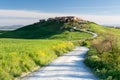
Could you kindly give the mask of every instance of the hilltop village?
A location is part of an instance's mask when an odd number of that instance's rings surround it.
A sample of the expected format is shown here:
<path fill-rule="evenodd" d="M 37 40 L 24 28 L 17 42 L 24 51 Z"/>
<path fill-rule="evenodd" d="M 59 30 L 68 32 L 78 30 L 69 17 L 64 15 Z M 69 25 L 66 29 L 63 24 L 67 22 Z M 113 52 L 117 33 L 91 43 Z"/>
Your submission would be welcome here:
<path fill-rule="evenodd" d="M 50 21 L 61 22 L 65 23 L 68 22 L 77 21 L 81 22 L 85 22 L 85 20 L 83 20 L 74 16 L 65 16 L 61 17 L 49 18 L 47 20 L 43 19 L 39 20 L 39 22 L 43 22 L 48 21 L 49 22 Z"/>

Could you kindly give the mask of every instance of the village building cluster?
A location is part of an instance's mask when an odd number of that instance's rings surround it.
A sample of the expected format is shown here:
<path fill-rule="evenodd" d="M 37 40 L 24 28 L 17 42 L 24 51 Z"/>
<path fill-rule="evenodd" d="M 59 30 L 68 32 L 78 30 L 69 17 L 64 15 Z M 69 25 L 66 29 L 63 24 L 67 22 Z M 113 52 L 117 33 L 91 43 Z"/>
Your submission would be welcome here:
<path fill-rule="evenodd" d="M 84 21 L 82 19 L 72 16 L 63 16 L 65 17 L 61 17 L 49 18 L 47 20 L 43 19 L 40 20 L 40 22 L 51 21 L 60 22 L 64 22 L 77 21 Z"/>

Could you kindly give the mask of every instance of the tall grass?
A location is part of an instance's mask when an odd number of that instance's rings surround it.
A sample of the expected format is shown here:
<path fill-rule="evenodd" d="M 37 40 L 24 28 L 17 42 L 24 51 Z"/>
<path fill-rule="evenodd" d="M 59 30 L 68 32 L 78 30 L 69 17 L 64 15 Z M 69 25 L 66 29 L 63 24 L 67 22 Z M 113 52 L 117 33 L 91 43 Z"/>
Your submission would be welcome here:
<path fill-rule="evenodd" d="M 74 47 L 72 43 L 70 42 L 55 40 L 28 40 L 20 39 L 22 40 L 18 39 L 0 39 L 0 80 L 12 80 L 16 77 L 20 76 L 23 73 L 30 71 L 32 71 L 35 67 L 40 66 L 40 67 L 45 65 L 52 61 L 54 59 L 58 56 L 63 55 L 63 53 L 65 53 L 73 49 Z"/>

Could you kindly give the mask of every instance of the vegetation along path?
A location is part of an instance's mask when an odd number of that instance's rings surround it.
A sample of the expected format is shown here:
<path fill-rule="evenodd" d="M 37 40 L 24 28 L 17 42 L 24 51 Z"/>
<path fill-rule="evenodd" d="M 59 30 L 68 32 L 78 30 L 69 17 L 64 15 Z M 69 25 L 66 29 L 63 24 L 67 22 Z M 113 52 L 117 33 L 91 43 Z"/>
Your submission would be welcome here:
<path fill-rule="evenodd" d="M 97 80 L 97 79 L 91 72 L 84 64 L 83 61 L 84 63 L 84 56 L 89 49 L 85 47 L 76 47 L 75 49 L 67 54 L 66 54 L 61 57 L 60 57 L 51 63 L 47 66 L 37 71 L 30 74 L 22 79 L 23 80 Z"/>
<path fill-rule="evenodd" d="M 60 57 L 51 63 L 47 66 L 36 71 L 22 78 L 22 80 L 98 80 L 97 77 L 94 76 L 94 74 L 92 74 L 90 70 L 85 66 L 84 62 L 84 58 L 86 53 L 89 49 L 85 47 L 76 47 L 75 49 L 67 54 L 64 55 Z M 97 36 L 98 35 L 92 32 L 88 32 L 86 33 L 90 33 L 94 36 L 91 38 L 96 38 Z"/>

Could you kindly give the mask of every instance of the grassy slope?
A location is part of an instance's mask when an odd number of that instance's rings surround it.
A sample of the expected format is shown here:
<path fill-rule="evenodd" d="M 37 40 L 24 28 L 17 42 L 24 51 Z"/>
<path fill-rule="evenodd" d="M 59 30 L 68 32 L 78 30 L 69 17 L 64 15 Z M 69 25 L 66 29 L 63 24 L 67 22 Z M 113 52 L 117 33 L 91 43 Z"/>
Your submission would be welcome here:
<path fill-rule="evenodd" d="M 111 28 L 105 27 L 102 26 L 97 24 L 91 23 L 89 23 L 89 25 L 91 29 L 90 30 L 97 33 L 98 35 L 110 33 L 117 35 L 119 38 L 120 36 L 120 29 Z"/>
<path fill-rule="evenodd" d="M 85 63 L 94 70 L 95 74 L 97 74 L 101 79 L 106 80 L 119 80 L 120 78 L 120 66 L 119 68 L 120 64 L 120 59 L 119 61 L 120 57 L 119 53 L 120 53 L 120 52 L 117 53 L 111 52 L 107 52 L 101 55 L 98 54 L 95 50 L 96 49 L 91 48 L 86 57 Z M 98 34 L 99 35 L 98 40 L 105 35 L 109 34 L 108 33 L 116 35 L 119 40 L 120 38 L 120 29 L 110 28 L 104 27 L 93 23 L 89 23 L 90 29 L 92 31 Z M 119 47 L 120 46 L 120 42 L 118 42 Z M 116 63 L 117 61 L 117 65 Z M 116 66 L 113 66 L 114 65 Z"/>

